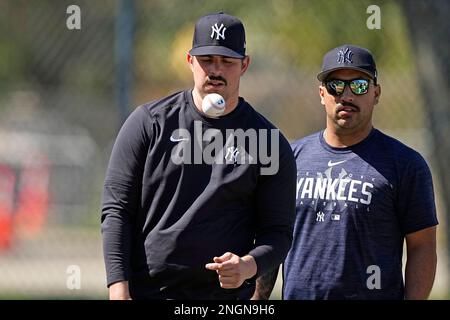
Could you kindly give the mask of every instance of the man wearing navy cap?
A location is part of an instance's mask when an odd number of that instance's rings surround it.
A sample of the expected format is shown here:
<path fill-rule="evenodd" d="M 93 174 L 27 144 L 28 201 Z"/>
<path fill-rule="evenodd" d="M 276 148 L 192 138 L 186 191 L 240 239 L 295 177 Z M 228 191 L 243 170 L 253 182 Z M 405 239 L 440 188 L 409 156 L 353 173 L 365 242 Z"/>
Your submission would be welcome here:
<path fill-rule="evenodd" d="M 193 74 L 194 88 L 175 93 L 165 98 L 142 105 L 131 114 L 120 130 L 113 148 L 105 179 L 102 206 L 102 231 L 105 262 L 110 299 L 250 299 L 255 292 L 255 279 L 280 265 L 286 256 L 292 240 L 292 229 L 295 212 L 295 163 L 289 143 L 275 127 L 239 95 L 239 83 L 251 60 L 246 53 L 245 31 L 240 19 L 223 13 L 205 15 L 196 22 L 192 48 L 186 56 Z M 202 104 L 206 94 L 221 94 L 226 106 L 222 115 L 211 117 L 202 111 Z"/>
<path fill-rule="evenodd" d="M 436 227 L 437 223 L 432 178 L 428 166 L 420 154 L 402 143 L 374 128 L 372 124 L 372 113 L 380 98 L 381 91 L 375 62 L 371 53 L 366 49 L 352 45 L 342 45 L 324 54 L 322 70 L 317 77 L 320 82 L 319 94 L 326 113 L 326 129 L 292 143 L 297 169 L 296 217 L 292 247 L 284 263 L 283 282 L 283 299 L 426 299 L 432 289 L 436 266 Z M 405 239 L 407 256 L 404 281 L 402 274 L 403 243 Z"/>

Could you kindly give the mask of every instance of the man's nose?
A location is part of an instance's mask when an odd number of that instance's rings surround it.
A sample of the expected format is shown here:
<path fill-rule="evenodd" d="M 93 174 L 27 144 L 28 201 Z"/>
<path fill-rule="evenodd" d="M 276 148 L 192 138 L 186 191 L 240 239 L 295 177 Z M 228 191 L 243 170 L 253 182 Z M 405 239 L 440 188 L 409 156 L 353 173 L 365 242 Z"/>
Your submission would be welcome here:
<path fill-rule="evenodd" d="M 215 57 L 210 65 L 210 70 L 209 70 L 211 74 L 216 75 L 221 75 L 222 73 L 223 67 L 223 63 L 220 59 L 216 58 Z"/>
<path fill-rule="evenodd" d="M 345 101 L 353 101 L 354 99 L 354 94 L 351 90 L 349 86 L 350 85 L 346 85 L 344 89 L 344 91 L 341 96 L 341 99 Z"/>

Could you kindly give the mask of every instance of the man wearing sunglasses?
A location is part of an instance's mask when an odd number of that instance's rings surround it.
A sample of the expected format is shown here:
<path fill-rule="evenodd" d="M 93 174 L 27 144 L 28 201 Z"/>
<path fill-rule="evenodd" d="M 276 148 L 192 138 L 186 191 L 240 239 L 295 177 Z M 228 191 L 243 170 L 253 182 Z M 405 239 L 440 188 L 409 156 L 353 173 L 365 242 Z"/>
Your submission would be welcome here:
<path fill-rule="evenodd" d="M 322 70 L 318 75 L 320 100 L 326 111 L 326 129 L 292 143 L 297 165 L 297 211 L 292 247 L 284 263 L 283 276 L 283 299 L 426 299 L 432 289 L 436 266 L 436 227 L 437 223 L 432 178 L 426 162 L 419 153 L 373 127 L 372 114 L 380 98 L 381 89 L 378 80 L 376 66 L 371 53 L 366 49 L 350 45 L 343 45 L 328 52 L 324 57 Z M 406 238 L 407 251 L 406 268 L 404 280 L 402 273 L 403 242 Z M 267 277 L 258 280 L 258 288 L 271 287 L 271 281 Z"/>

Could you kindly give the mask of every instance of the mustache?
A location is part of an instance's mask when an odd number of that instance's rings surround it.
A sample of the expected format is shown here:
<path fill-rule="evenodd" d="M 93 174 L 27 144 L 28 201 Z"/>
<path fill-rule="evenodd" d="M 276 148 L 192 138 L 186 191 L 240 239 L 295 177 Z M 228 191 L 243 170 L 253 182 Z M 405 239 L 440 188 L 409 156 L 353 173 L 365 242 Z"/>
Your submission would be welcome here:
<path fill-rule="evenodd" d="M 212 75 L 207 77 L 207 82 L 214 81 L 220 81 L 224 83 L 226 86 L 227 84 L 227 80 L 221 76 L 212 76 Z"/>
<path fill-rule="evenodd" d="M 354 108 L 358 111 L 360 110 L 359 106 L 356 105 L 350 102 L 344 101 L 340 103 L 339 103 L 337 107 L 337 112 L 341 111 L 343 108 L 349 106 Z"/>

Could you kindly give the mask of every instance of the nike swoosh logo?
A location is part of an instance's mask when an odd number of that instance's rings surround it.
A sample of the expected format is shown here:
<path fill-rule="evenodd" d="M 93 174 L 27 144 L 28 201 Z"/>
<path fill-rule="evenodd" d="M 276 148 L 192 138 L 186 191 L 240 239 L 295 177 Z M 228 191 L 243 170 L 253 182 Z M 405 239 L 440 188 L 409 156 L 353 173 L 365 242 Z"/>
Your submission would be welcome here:
<path fill-rule="evenodd" d="M 189 140 L 189 138 L 185 138 L 181 137 L 182 138 L 176 138 L 172 136 L 170 137 L 170 141 L 174 142 L 187 141 Z"/>
<path fill-rule="evenodd" d="M 332 162 L 331 159 L 328 163 L 329 168 L 330 167 L 346 162 L 347 160 L 340 161 L 336 162 Z"/>

